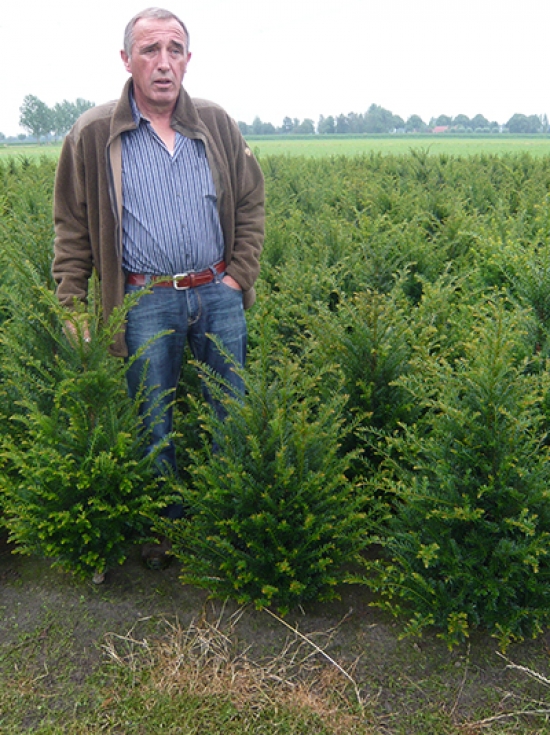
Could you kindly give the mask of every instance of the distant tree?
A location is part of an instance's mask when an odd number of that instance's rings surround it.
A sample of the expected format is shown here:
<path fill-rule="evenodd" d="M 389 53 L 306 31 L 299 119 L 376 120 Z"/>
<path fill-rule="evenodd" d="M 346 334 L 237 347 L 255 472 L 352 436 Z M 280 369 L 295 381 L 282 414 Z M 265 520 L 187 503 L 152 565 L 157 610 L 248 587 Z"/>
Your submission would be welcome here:
<path fill-rule="evenodd" d="M 370 134 L 373 133 L 387 133 L 393 131 L 395 128 L 395 122 L 393 113 L 373 103 L 368 110 L 364 117 L 365 125 L 365 132 Z"/>
<path fill-rule="evenodd" d="M 282 134 L 291 134 L 293 130 L 294 126 L 294 124 L 291 118 L 287 116 L 283 119 L 281 130 Z"/>
<path fill-rule="evenodd" d="M 528 125 L 529 129 L 528 132 L 534 134 L 541 133 L 543 129 L 542 118 L 537 115 L 531 115 L 527 117 L 528 121 Z"/>
<path fill-rule="evenodd" d="M 79 117 L 87 110 L 92 108 L 96 105 L 90 101 L 79 98 L 74 102 L 70 102 L 64 99 L 61 103 L 56 103 L 52 110 L 52 128 L 56 136 L 60 137 L 66 134 L 74 124 Z"/>
<path fill-rule="evenodd" d="M 33 95 L 26 95 L 20 108 L 20 117 L 19 122 L 22 128 L 30 132 L 40 143 L 40 138 L 49 134 L 53 128 L 53 112 L 45 103 Z"/>
<path fill-rule="evenodd" d="M 405 121 L 398 115 L 393 115 L 393 120 L 392 122 L 393 126 L 393 130 L 403 130 L 405 127 Z"/>
<path fill-rule="evenodd" d="M 453 118 L 452 123 L 453 126 L 461 126 L 467 128 L 471 126 L 471 122 L 469 117 L 464 114 L 460 114 Z"/>
<path fill-rule="evenodd" d="M 6 138 L 5 134 L 1 132 L 0 133 L 0 141 L 4 141 Z"/>
<path fill-rule="evenodd" d="M 470 124 L 473 129 L 477 130 L 490 127 L 490 124 L 487 118 L 480 114 L 477 114 L 471 119 Z"/>
<path fill-rule="evenodd" d="M 365 132 L 365 127 L 364 116 L 361 114 L 357 114 L 353 112 L 350 112 L 347 117 L 348 120 L 349 132 L 355 134 L 360 134 Z"/>
<path fill-rule="evenodd" d="M 81 115 L 86 111 L 91 108 L 95 107 L 95 103 L 78 97 L 74 104 L 75 110 L 75 115 L 74 122 Z"/>
<path fill-rule="evenodd" d="M 269 135 L 278 133 L 276 129 L 272 123 L 264 122 L 257 116 L 256 116 L 251 126 L 248 126 L 247 134 L 260 135 Z"/>
<path fill-rule="evenodd" d="M 243 136 L 247 135 L 250 131 L 250 127 L 247 123 L 242 121 L 238 121 L 238 126 L 240 131 Z"/>
<path fill-rule="evenodd" d="M 313 120 L 306 118 L 298 125 L 294 128 L 293 132 L 297 134 L 305 134 L 309 135 L 315 133 L 315 126 Z"/>
<path fill-rule="evenodd" d="M 428 126 L 426 124 L 419 115 L 413 113 L 408 119 L 405 124 L 405 128 L 406 132 L 412 133 L 413 132 L 417 133 L 426 131 Z"/>
<path fill-rule="evenodd" d="M 508 132 L 515 134 L 522 133 L 526 132 L 527 125 L 528 125 L 526 116 L 520 113 L 516 113 L 508 120 L 505 126 Z"/>
<path fill-rule="evenodd" d="M 349 123 L 346 115 L 340 114 L 336 121 L 336 134 L 344 134 L 349 132 Z"/>
<path fill-rule="evenodd" d="M 450 116 L 446 115 L 441 115 L 435 119 L 435 126 L 450 126 L 452 123 L 452 119 Z"/>
<path fill-rule="evenodd" d="M 329 116 L 325 119 L 321 114 L 317 127 L 318 133 L 323 135 L 328 134 L 335 134 L 336 129 L 335 121 L 333 116 Z"/>
<path fill-rule="evenodd" d="M 542 130 L 542 120 L 536 115 L 527 116 L 523 114 L 516 113 L 510 118 L 506 124 L 506 127 L 511 134 L 527 134 L 540 133 Z"/>
<path fill-rule="evenodd" d="M 251 128 L 251 132 L 256 135 L 258 135 L 262 134 L 263 123 L 262 122 L 259 116 L 256 116 L 253 121 Z"/>
<path fill-rule="evenodd" d="M 53 131 L 57 137 L 61 137 L 69 130 L 72 125 L 72 104 L 66 100 L 63 101 L 54 105 L 53 110 Z"/>

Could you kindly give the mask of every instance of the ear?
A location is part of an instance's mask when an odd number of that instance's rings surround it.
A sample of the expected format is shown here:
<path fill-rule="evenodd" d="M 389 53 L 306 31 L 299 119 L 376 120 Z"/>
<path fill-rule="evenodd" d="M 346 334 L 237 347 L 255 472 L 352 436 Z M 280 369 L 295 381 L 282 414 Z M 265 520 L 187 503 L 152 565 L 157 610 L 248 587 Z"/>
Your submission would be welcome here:
<path fill-rule="evenodd" d="M 121 50 L 120 54 L 126 70 L 128 73 L 132 73 L 131 68 L 131 60 L 125 50 Z"/>

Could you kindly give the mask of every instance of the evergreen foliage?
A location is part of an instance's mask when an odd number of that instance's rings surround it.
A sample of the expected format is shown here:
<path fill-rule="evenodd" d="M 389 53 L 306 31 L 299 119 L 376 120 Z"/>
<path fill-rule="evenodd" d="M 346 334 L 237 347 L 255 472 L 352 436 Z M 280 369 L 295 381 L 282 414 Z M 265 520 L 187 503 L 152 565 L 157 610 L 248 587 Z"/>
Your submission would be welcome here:
<path fill-rule="evenodd" d="M 194 367 L 184 369 L 176 411 L 176 443 L 190 516 L 171 530 L 190 579 L 218 593 L 283 609 L 336 592 L 335 583 L 346 577 L 341 564 L 354 559 L 376 524 L 383 551 L 364 581 L 377 589 L 378 600 L 408 621 L 410 631 L 434 623 L 451 644 L 482 626 L 506 642 L 536 632 L 547 623 L 548 461 L 550 410 L 547 370 L 549 354 L 550 158 L 521 155 L 436 156 L 421 148 L 402 156 L 377 154 L 319 159 L 272 157 L 261 160 L 267 187 L 267 233 L 258 288 L 258 306 L 247 314 L 251 361 L 243 375 L 249 390 L 243 402 L 228 401 L 226 423 L 205 415 Z M 70 486 L 89 494 L 83 517 L 116 539 L 106 513 L 93 515 L 95 491 L 85 478 L 87 471 L 98 474 L 99 494 L 121 510 L 130 502 L 125 539 L 142 532 L 143 513 L 149 514 L 149 467 L 141 464 L 134 407 L 126 403 L 122 366 L 107 356 L 108 331 L 99 326 L 91 292 L 92 350 L 79 340 L 74 348 L 63 338 L 50 272 L 52 250 L 51 195 L 55 163 L 23 159 L 0 161 L 0 429 L 4 518 L 19 528 L 22 548 L 35 541 L 41 513 L 47 506 L 62 525 L 60 497 L 68 499 Z M 88 551 L 76 548 L 76 530 L 70 541 L 76 566 Z M 123 487 L 123 477 L 132 477 L 131 504 Z M 30 489 L 47 499 L 30 505 Z M 68 447 L 77 448 L 74 465 L 67 462 Z"/>
<path fill-rule="evenodd" d="M 144 457 L 145 438 L 139 427 L 137 407 L 126 395 L 124 362 L 110 357 L 108 350 L 114 334 L 122 328 L 130 300 L 103 326 L 92 284 L 88 313 L 81 314 L 63 309 L 55 297 L 50 273 L 52 228 L 50 191 L 40 186 L 42 167 L 31 167 L 37 187 L 19 198 L 14 196 L 13 186 L 6 187 L 8 194 L 3 202 L 7 210 L 0 229 L 0 302 L 3 319 L 0 329 L 1 408 L 0 413 L 0 496 L 4 522 L 19 552 L 41 554 L 79 575 L 100 572 L 124 560 L 129 542 L 149 533 L 150 517 L 161 504 L 153 467 L 154 455 Z M 90 343 L 83 341 L 82 317 L 86 317 L 93 337 Z M 69 338 L 65 325 L 66 319 L 72 322 L 78 334 Z M 18 170 L 2 172 L 9 178 Z"/>
<path fill-rule="evenodd" d="M 378 539 L 385 549 L 383 557 L 371 563 L 368 584 L 383 595 L 381 605 L 408 618 L 408 630 L 414 632 L 434 623 L 451 646 L 466 637 L 470 629 L 481 625 L 497 636 L 503 648 L 515 639 L 540 633 L 550 619 L 550 463 L 541 407 L 549 386 L 547 372 L 530 374 L 517 346 L 525 314 L 507 310 L 504 301 L 489 304 L 476 315 L 476 328 L 464 347 L 464 356 L 453 366 L 441 355 L 434 359 L 423 349 L 416 360 L 416 371 L 397 381 L 425 411 L 420 419 L 400 433 L 388 436 L 379 444 L 385 458 L 378 480 L 393 502 L 393 510 Z"/>
<path fill-rule="evenodd" d="M 366 503 L 359 490 L 346 476 L 353 455 L 338 452 L 347 430 L 342 419 L 346 398 L 340 391 L 321 402 L 319 386 L 329 370 L 310 370 L 306 356 L 297 358 L 284 346 L 273 355 L 273 318 L 263 310 L 261 317 L 262 333 L 247 370 L 242 373 L 247 393 L 243 399 L 228 396 L 214 374 L 204 376 L 212 390 L 222 402 L 227 416 L 221 421 L 213 410 L 203 414 L 205 434 L 202 448 L 191 453 L 191 482 L 182 494 L 189 513 L 185 520 L 163 522 L 163 529 L 173 540 L 175 556 L 183 562 L 183 580 L 207 588 L 217 596 L 234 598 L 241 604 L 252 603 L 259 608 L 274 605 L 283 612 L 307 600 L 330 599 L 338 595 L 337 584 L 346 578 L 344 565 L 353 562 L 366 543 L 367 517 L 361 509 Z"/>
<path fill-rule="evenodd" d="M 396 379 L 408 369 L 414 335 L 405 312 L 407 301 L 397 286 L 389 295 L 368 289 L 356 294 L 350 299 L 342 298 L 331 315 L 321 314 L 318 319 L 310 319 L 311 327 L 319 343 L 319 351 L 322 364 L 335 364 L 341 367 L 352 416 L 359 418 L 370 427 L 391 430 L 401 421 L 410 421 L 414 410 L 401 388 L 395 385 Z M 351 448 L 359 440 L 355 432 L 348 439 L 347 446 Z"/>
<path fill-rule="evenodd" d="M 128 398 L 124 380 L 126 365 L 108 355 L 108 346 L 123 323 L 125 310 L 117 312 L 104 328 L 92 322 L 92 341 L 83 341 L 81 325 L 75 321 L 79 333 L 70 339 L 63 332 L 64 320 L 72 317 L 60 307 L 52 292 L 40 284 L 31 266 L 26 264 L 26 299 L 12 291 L 10 301 L 14 311 L 0 333 L 0 359 L 15 411 L 8 419 L 13 429 L 2 437 L 0 453 L 0 481 L 2 485 L 4 521 L 19 552 L 34 553 L 51 558 L 57 564 L 80 575 L 100 573 L 124 560 L 130 542 L 147 535 L 151 516 L 167 502 L 160 499 L 154 468 L 154 454 L 145 456 L 146 437 L 140 432 L 137 405 Z M 25 344 L 20 342 L 21 334 L 29 338 Z"/>

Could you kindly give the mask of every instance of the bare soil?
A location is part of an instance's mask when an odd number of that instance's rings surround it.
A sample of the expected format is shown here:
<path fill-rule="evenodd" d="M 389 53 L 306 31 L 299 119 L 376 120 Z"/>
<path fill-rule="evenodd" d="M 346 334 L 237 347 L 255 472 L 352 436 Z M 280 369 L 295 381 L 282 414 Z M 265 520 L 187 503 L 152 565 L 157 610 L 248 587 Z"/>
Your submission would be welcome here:
<path fill-rule="evenodd" d="M 545 684 L 512 667 L 498 654 L 496 642 L 480 633 L 459 649 L 449 651 L 435 633 L 416 640 L 400 638 L 400 624 L 372 606 L 373 599 L 364 587 L 351 586 L 342 588 L 340 602 L 316 604 L 294 612 L 284 620 L 314 642 L 354 679 L 371 718 L 372 732 L 397 733 L 451 732 L 431 729 L 443 712 L 447 721 L 457 727 L 469 726 L 469 732 L 481 732 L 482 727 L 472 724 L 490 718 L 482 732 L 546 733 L 546 718 L 513 713 L 550 706 L 550 692 Z M 104 641 L 111 632 L 122 636 L 131 631 L 134 638 L 166 635 L 166 620 L 185 626 L 204 615 L 219 616 L 223 603 L 209 603 L 206 592 L 181 584 L 177 562 L 162 572 L 149 571 L 141 565 L 140 550 L 136 545 L 122 566 L 108 572 L 104 585 L 80 581 L 52 566 L 48 560 L 18 555 L 3 537 L 0 541 L 0 677 L 9 677 L 15 656 L 5 655 L 24 646 L 51 677 L 56 670 L 69 670 L 74 687 L 68 697 L 83 696 L 78 687 L 106 665 Z M 265 612 L 246 609 L 236 627 L 239 643 L 258 661 L 283 649 L 289 637 L 289 629 Z M 549 654 L 550 636 L 513 646 L 506 654 L 508 661 L 525 666 L 545 676 L 550 676 Z M 223 609 L 223 615 L 232 615 L 236 609 L 230 602 Z"/>

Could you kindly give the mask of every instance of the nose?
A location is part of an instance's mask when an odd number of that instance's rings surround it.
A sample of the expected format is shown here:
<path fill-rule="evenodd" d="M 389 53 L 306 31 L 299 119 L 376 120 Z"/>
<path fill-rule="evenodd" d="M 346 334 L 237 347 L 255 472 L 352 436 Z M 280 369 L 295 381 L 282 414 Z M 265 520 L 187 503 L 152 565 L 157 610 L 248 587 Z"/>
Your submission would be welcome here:
<path fill-rule="evenodd" d="M 165 70 L 169 69 L 169 53 L 167 49 L 160 49 L 158 56 L 158 69 Z"/>

